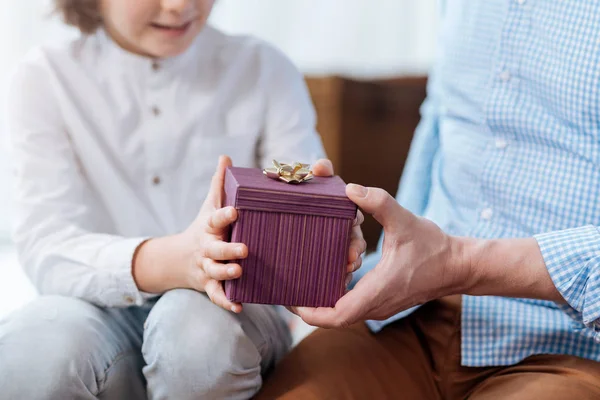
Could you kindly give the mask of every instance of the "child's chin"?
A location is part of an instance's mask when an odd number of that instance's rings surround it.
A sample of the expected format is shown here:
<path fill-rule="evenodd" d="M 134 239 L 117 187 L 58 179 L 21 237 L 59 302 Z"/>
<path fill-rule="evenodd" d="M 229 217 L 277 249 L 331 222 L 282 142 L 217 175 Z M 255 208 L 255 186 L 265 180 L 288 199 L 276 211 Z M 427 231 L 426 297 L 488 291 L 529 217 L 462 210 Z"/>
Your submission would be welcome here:
<path fill-rule="evenodd" d="M 157 58 L 163 58 L 174 57 L 179 55 L 183 53 L 190 47 L 191 43 L 186 43 L 188 44 L 172 45 L 160 44 L 152 47 L 151 49 L 148 49 L 148 53 Z"/>

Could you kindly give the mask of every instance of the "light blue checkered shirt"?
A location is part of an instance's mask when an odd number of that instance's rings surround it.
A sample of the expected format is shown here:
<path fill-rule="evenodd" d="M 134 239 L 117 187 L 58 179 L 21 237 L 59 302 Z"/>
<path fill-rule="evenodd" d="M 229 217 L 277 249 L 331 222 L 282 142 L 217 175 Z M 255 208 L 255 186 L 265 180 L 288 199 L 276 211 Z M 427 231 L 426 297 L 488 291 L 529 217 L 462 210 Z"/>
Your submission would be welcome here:
<path fill-rule="evenodd" d="M 442 6 L 439 53 L 430 78 L 427 99 L 422 108 L 422 121 L 417 129 L 397 200 L 407 208 L 434 221 L 450 234 L 483 238 L 536 237 L 553 281 L 570 306 L 559 307 L 551 302 L 508 298 L 464 296 L 462 323 L 462 364 L 468 366 L 510 365 L 534 354 L 568 354 L 600 361 L 600 0 L 448 0 Z M 369 321 L 373 330 L 380 330 L 388 322 Z M 364 274 L 376 261 L 376 255 L 365 260 Z M 407 315 L 411 310 L 392 319 Z"/>

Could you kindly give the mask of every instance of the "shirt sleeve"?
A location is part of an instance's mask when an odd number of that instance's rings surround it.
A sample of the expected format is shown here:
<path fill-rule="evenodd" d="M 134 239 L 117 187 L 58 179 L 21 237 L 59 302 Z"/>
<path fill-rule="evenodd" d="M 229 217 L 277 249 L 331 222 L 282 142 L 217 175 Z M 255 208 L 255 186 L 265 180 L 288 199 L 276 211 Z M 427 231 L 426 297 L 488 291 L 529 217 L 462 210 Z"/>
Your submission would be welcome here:
<path fill-rule="evenodd" d="M 77 297 L 101 306 L 123 307 L 142 304 L 147 296 L 138 290 L 131 272 L 132 258 L 136 249 L 146 238 L 126 238 L 109 234 L 107 229 L 102 230 L 104 214 L 100 213 L 95 197 L 79 165 L 77 156 L 63 123 L 49 69 L 43 55 L 22 63 L 13 77 L 8 96 L 8 130 L 13 153 L 15 173 L 15 192 L 14 239 L 22 266 L 39 293 Z"/>
<path fill-rule="evenodd" d="M 548 271 L 556 287 L 569 305 L 558 305 L 579 325 L 579 329 L 586 329 L 590 330 L 596 341 L 600 342 L 600 227 L 590 225 L 571 229 L 535 235 Z"/>
<path fill-rule="evenodd" d="M 298 161 L 311 164 L 326 156 L 321 139 L 316 130 L 316 115 L 310 95 L 302 75 L 289 59 L 277 50 L 266 44 L 262 44 L 261 51 L 261 64 L 263 68 L 262 80 L 266 89 L 266 99 L 265 122 L 259 149 L 259 161 L 261 166 L 270 166 L 273 159 L 287 163 Z"/>
<path fill-rule="evenodd" d="M 431 188 L 433 163 L 439 147 L 438 122 L 438 113 L 437 104 L 433 98 L 428 97 L 421 107 L 421 120 L 415 131 L 411 146 L 401 178 L 396 198 L 399 204 L 413 213 L 422 217 L 427 207 Z"/>

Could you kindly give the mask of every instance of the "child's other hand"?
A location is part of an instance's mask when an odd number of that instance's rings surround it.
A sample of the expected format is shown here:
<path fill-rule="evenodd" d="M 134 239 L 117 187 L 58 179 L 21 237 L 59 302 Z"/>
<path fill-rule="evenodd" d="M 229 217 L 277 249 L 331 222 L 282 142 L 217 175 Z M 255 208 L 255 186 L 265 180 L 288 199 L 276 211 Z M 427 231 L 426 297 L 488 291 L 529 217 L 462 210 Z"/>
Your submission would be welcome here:
<path fill-rule="evenodd" d="M 238 263 L 226 263 L 227 261 L 247 258 L 248 250 L 246 245 L 239 243 L 226 243 L 229 226 L 238 218 L 237 210 L 232 207 L 221 208 L 223 198 L 225 171 L 231 164 L 229 157 L 221 156 L 207 196 L 196 219 L 183 233 L 184 239 L 192 248 L 192 258 L 187 276 L 187 284 L 193 289 L 206 292 L 212 302 L 226 309 L 237 313 L 242 310 L 242 305 L 228 300 L 225 295 L 222 282 L 228 280 L 239 278 L 243 272 Z"/>
<path fill-rule="evenodd" d="M 367 245 L 361 229 L 361 225 L 364 221 L 364 217 L 361 211 L 358 209 L 357 216 L 354 221 L 349 249 L 346 282 L 347 287 L 352 278 L 352 273 L 359 269 L 362 264 L 362 254 L 366 251 Z M 327 159 L 320 159 L 313 165 L 312 169 L 315 176 L 329 177 L 334 175 L 334 170 L 331 161 Z"/>
<path fill-rule="evenodd" d="M 364 216 L 360 210 L 357 211 L 357 216 L 354 220 L 353 225 L 349 250 L 346 281 L 344 285 L 348 286 L 352 279 L 352 274 L 362 266 L 362 254 L 366 251 L 367 245 L 366 241 L 364 239 L 361 226 L 364 221 Z"/>

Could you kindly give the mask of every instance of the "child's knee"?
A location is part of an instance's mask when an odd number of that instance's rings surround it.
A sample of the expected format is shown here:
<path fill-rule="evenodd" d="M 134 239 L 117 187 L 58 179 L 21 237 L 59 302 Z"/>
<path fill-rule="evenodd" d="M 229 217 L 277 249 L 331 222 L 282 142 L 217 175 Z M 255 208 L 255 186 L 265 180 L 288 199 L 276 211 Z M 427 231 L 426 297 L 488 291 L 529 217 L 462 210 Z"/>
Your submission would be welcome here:
<path fill-rule="evenodd" d="M 187 395 L 205 398 L 235 398 L 239 393 L 241 398 L 251 397 L 261 386 L 261 357 L 255 345 L 244 332 L 238 321 L 223 310 L 214 311 L 214 304 L 203 301 L 198 302 L 189 299 L 202 294 L 181 292 L 171 294 L 161 306 L 159 301 L 155 307 L 162 307 L 152 311 L 146 327 L 143 350 L 147 365 L 144 370 L 148 384 L 149 397 L 161 397 L 167 394 L 184 399 Z M 190 309 L 191 305 L 203 308 Z"/>
<path fill-rule="evenodd" d="M 206 337 L 202 335 L 195 336 L 173 337 L 174 346 L 168 345 L 163 348 L 155 348 L 150 350 L 151 354 L 145 353 L 147 364 L 144 370 L 148 384 L 149 393 L 167 393 L 178 398 L 185 398 L 186 393 L 205 398 L 229 398 L 232 393 L 247 393 L 242 397 L 247 398 L 257 391 L 261 384 L 261 376 L 260 357 L 253 345 L 242 338 L 230 338 L 231 334 L 223 333 L 223 342 L 216 342 L 212 340 L 204 341 Z"/>

